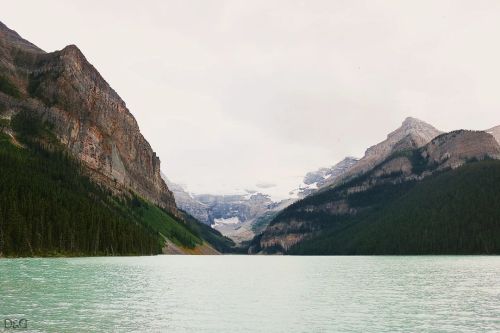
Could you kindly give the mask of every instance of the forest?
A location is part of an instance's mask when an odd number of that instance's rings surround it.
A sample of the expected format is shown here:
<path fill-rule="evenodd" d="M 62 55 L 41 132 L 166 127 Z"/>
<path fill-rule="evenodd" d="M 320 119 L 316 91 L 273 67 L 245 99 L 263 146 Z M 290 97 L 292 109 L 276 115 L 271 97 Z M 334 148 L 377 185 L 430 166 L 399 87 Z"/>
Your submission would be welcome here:
<path fill-rule="evenodd" d="M 119 196 L 113 195 L 106 189 L 97 185 L 86 176 L 84 168 L 60 146 L 47 125 L 37 118 L 22 112 L 9 121 L 3 119 L 1 127 L 11 127 L 24 147 L 15 146 L 7 134 L 0 132 L 0 256 L 112 255 L 148 255 L 161 253 L 165 238 L 182 247 L 192 248 L 204 242 L 203 236 L 209 234 L 215 240 L 230 247 L 228 240 L 216 233 L 212 235 L 195 221 L 179 221 L 166 212 L 134 194 Z"/>
<path fill-rule="evenodd" d="M 365 200 L 364 205 L 372 203 L 371 208 L 352 216 L 330 217 L 322 217 L 325 228 L 310 239 L 297 245 L 290 250 L 289 254 L 343 255 L 424 254 L 500 254 L 500 161 L 487 160 L 485 161 L 473 161 L 457 169 L 436 174 L 419 182 L 376 189 L 357 200 Z M 378 196 L 385 200 L 377 200 Z"/>

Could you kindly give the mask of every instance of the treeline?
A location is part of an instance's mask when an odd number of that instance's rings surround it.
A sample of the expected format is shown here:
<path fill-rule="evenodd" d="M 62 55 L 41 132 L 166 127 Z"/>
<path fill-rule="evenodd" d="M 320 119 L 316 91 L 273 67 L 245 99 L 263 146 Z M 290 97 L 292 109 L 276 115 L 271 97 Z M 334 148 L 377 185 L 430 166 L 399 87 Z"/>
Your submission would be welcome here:
<path fill-rule="evenodd" d="M 400 185 L 382 188 L 378 196 L 373 192 L 364 198 L 358 198 L 366 206 L 373 200 L 373 207 L 349 218 L 324 217 L 324 223 L 333 226 L 323 230 L 310 240 L 302 242 L 290 250 L 289 254 L 344 254 L 348 255 L 391 254 L 500 254 L 500 161 L 483 161 L 470 163 L 457 169 L 434 175 L 404 188 Z M 377 200 L 384 197 L 388 199 L 383 201 Z"/>
<path fill-rule="evenodd" d="M 50 152 L 33 142 L 29 142 L 29 149 L 18 148 L 12 145 L 4 134 L 0 134 L 0 253 L 5 256 L 33 256 L 65 254 L 79 255 L 148 254 L 161 253 L 161 246 L 157 233 L 140 225 L 132 223 L 115 208 L 115 204 L 106 192 L 81 175 L 79 165 L 61 151 Z"/>

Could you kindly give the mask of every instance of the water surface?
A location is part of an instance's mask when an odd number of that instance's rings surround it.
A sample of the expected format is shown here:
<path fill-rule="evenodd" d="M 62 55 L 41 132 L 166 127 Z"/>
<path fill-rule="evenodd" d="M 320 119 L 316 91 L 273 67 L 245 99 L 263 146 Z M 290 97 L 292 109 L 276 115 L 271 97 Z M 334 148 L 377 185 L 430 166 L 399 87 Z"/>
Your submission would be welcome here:
<path fill-rule="evenodd" d="M 0 259 L 0 333 L 4 325 L 3 318 L 28 319 L 28 332 L 344 332 L 500 332 L 500 257 L 463 256 L 383 257 L 291 257 L 265 256 L 158 256 L 154 257 L 26 259 Z"/>

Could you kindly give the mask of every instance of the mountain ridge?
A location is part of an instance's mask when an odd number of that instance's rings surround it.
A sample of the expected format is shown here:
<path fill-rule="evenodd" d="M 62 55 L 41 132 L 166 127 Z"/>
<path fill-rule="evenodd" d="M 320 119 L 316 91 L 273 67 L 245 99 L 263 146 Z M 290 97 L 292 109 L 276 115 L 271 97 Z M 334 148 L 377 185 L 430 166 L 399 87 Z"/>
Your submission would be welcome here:
<path fill-rule="evenodd" d="M 127 108 L 125 103 L 75 45 L 69 45 L 59 51 L 47 53 L 22 38 L 15 32 L 2 24 L 0 31 L 0 53 L 2 60 L 0 67 L 4 73 L 1 79 L 15 87 L 19 93 L 14 96 L 4 93 L 0 96 L 4 117 L 10 118 L 21 111 L 29 112 L 38 116 L 53 126 L 53 131 L 61 142 L 80 160 L 86 165 L 93 179 L 118 193 L 125 194 L 130 189 L 168 211 L 175 216 L 180 217 L 173 195 L 161 177 L 160 172 L 160 160 L 140 131 L 136 120 Z"/>
<path fill-rule="evenodd" d="M 257 234 L 263 231 L 271 219 L 280 211 L 296 200 L 294 199 L 285 199 L 277 202 L 272 200 L 270 196 L 259 192 L 255 192 L 244 194 L 220 195 L 210 194 L 196 194 L 187 192 L 184 187 L 169 180 L 163 174 L 163 177 L 174 194 L 178 207 L 196 218 L 201 222 L 220 232 L 225 236 L 231 239 L 238 245 L 249 241 Z"/>
<path fill-rule="evenodd" d="M 372 168 L 393 153 L 399 151 L 412 148 L 418 148 L 428 143 L 435 137 L 443 133 L 427 123 L 416 118 L 411 117 L 407 117 L 402 123 L 400 127 L 388 134 L 385 140 L 367 148 L 363 157 L 349 170 L 340 177 L 326 183 L 321 188 L 328 188 L 348 179 L 364 173 Z"/>
<path fill-rule="evenodd" d="M 487 159 L 500 159 L 500 146 L 492 135 L 483 131 L 474 131 L 458 130 L 438 135 L 425 145 L 418 148 L 412 144 L 403 149 L 399 148 L 395 149 L 383 160 L 366 171 L 337 183 L 333 187 L 323 189 L 299 201 L 285 209 L 272 220 L 266 230 L 253 241 L 254 249 L 280 249 L 286 251 L 303 241 L 310 239 L 328 225 L 327 220 L 332 219 L 340 219 L 349 216 L 354 216 L 371 208 L 365 204 L 361 204 L 353 198 L 367 196 L 374 191 L 382 191 L 382 189 L 420 181 L 434 174 L 456 169 L 472 161 L 479 161 Z M 405 143 L 407 136 L 398 135 Z M 398 142 L 393 142 L 392 147 L 397 147 Z"/>

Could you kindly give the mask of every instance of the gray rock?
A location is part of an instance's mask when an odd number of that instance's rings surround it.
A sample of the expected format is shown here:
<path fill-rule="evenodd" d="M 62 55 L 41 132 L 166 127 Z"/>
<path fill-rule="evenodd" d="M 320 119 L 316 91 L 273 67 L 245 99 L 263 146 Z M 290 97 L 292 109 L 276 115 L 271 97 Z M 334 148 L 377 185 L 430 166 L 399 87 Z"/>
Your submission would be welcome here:
<path fill-rule="evenodd" d="M 125 103 L 86 59 L 80 50 L 74 45 L 67 46 L 63 50 L 47 53 L 22 38 L 16 33 L 0 23 L 0 70 L 20 91 L 22 97 L 16 98 L 0 93 L 0 104 L 14 114 L 22 110 L 37 115 L 50 124 L 54 133 L 63 145 L 86 166 L 90 176 L 98 183 L 109 188 L 116 193 L 128 194 L 129 189 L 163 208 L 172 214 L 178 216 L 174 197 L 160 175 L 160 160 L 140 131 L 136 120 L 126 107 Z"/>

